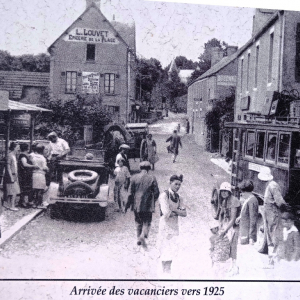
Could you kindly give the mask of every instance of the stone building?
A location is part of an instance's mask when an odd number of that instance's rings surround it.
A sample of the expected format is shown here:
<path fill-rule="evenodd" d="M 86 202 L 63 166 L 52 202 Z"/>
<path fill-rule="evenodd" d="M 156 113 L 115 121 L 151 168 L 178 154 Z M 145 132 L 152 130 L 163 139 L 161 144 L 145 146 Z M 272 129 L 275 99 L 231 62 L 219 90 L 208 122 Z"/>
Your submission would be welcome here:
<path fill-rule="evenodd" d="M 205 124 L 205 115 L 212 107 L 213 101 L 224 99 L 232 94 L 232 92 L 236 85 L 237 63 L 237 47 L 233 46 L 229 46 L 227 49 L 227 56 L 223 57 L 223 51 L 216 47 L 212 50 L 211 64 L 211 68 L 194 81 L 189 84 L 188 90 L 187 113 L 191 126 L 191 132 L 194 134 L 196 143 L 210 151 L 219 151 L 219 133 L 208 131 Z"/>
<path fill-rule="evenodd" d="M 294 11 L 275 11 L 265 19 L 264 23 L 260 21 L 259 25 L 254 25 L 255 30 L 253 36 L 238 53 L 238 69 L 235 112 L 235 121 L 240 122 L 245 122 L 259 116 L 268 116 L 276 113 L 276 109 L 281 105 L 277 102 L 280 93 L 292 94 L 299 99 L 300 83 L 300 12 Z M 256 10 L 256 15 L 262 14 L 260 10 Z M 285 114 L 282 110 L 277 114 Z"/>
<path fill-rule="evenodd" d="M 97 101 L 102 101 L 102 103 L 114 116 L 115 121 L 120 122 L 125 122 L 130 121 L 131 115 L 131 108 L 134 103 L 135 93 L 135 28 L 134 24 L 130 25 L 108 20 L 102 13 L 100 9 L 100 1 L 92 0 L 86 0 L 86 9 L 56 40 L 48 49 L 51 57 L 50 68 L 50 87 L 53 99 L 59 99 L 63 101 L 73 100 L 78 93 L 86 97 L 91 97 Z"/>

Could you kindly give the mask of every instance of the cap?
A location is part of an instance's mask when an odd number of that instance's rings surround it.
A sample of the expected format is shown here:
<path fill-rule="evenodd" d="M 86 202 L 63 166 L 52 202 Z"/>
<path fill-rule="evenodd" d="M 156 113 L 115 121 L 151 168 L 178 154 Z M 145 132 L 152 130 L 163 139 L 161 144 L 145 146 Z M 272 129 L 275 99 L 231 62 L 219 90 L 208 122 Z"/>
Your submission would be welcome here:
<path fill-rule="evenodd" d="M 260 171 L 258 175 L 258 179 L 262 180 L 263 181 L 269 181 L 273 179 L 273 177 L 271 173 L 271 169 L 268 167 L 263 167 Z"/>
<path fill-rule="evenodd" d="M 151 169 L 151 165 L 149 161 L 144 161 L 140 163 L 139 166 L 142 167 L 150 167 Z"/>
<path fill-rule="evenodd" d="M 125 144 L 121 144 L 123 145 L 120 145 L 119 149 L 129 149 L 131 148 L 127 145 Z"/>
<path fill-rule="evenodd" d="M 227 191 L 232 192 L 231 188 L 232 188 L 230 183 L 226 182 L 223 182 L 220 186 L 220 191 Z"/>
<path fill-rule="evenodd" d="M 57 138 L 57 133 L 53 131 L 54 132 L 49 133 L 47 137 L 48 137 L 48 138 L 52 136 L 56 136 Z"/>

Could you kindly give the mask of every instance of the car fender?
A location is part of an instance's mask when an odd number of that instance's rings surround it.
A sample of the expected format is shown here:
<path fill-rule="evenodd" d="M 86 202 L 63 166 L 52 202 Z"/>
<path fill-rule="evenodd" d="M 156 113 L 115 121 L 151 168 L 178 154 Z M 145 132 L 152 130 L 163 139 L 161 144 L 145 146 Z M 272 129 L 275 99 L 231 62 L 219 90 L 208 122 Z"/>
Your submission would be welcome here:
<path fill-rule="evenodd" d="M 108 184 L 102 184 L 100 187 L 99 192 L 96 197 L 98 199 L 104 201 L 98 204 L 102 207 L 106 207 L 108 204 L 109 188 Z"/>

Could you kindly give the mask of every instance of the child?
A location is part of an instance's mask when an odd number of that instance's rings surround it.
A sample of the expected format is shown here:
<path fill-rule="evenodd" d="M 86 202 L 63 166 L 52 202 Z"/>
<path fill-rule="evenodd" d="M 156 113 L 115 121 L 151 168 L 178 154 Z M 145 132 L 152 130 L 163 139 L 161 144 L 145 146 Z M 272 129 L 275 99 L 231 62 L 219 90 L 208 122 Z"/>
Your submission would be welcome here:
<path fill-rule="evenodd" d="M 45 208 L 43 205 L 43 195 L 44 191 L 46 188 L 46 177 L 45 175 L 48 170 L 47 163 L 46 159 L 43 154 L 44 152 L 44 146 L 38 144 L 35 148 L 35 152 L 31 154 L 32 163 L 40 168 L 33 170 L 32 179 L 33 204 L 34 209 L 35 208 Z"/>
<path fill-rule="evenodd" d="M 125 205 L 124 200 L 122 196 L 122 189 L 126 190 L 127 191 L 129 186 L 130 180 L 130 174 L 128 169 L 124 164 L 124 160 L 125 159 L 121 158 L 117 160 L 118 165 L 115 169 L 114 171 L 114 175 L 116 176 L 115 180 L 114 193 L 114 201 L 119 204 L 119 209 L 123 212 L 125 212 Z"/>
<path fill-rule="evenodd" d="M 219 234 L 219 221 L 215 221 L 211 223 L 210 228 L 212 235 L 210 238 L 211 246 L 210 250 L 210 254 L 212 261 L 212 266 L 214 266 L 214 263 L 227 261 L 230 257 L 230 243 L 228 238 L 226 235 L 222 238 Z"/>
<path fill-rule="evenodd" d="M 281 217 L 282 221 L 283 229 L 283 236 L 282 251 L 279 251 L 279 259 L 282 259 L 288 261 L 296 261 L 300 259 L 300 235 L 297 229 L 294 224 L 294 217 L 292 213 L 288 212 L 284 212 Z"/>

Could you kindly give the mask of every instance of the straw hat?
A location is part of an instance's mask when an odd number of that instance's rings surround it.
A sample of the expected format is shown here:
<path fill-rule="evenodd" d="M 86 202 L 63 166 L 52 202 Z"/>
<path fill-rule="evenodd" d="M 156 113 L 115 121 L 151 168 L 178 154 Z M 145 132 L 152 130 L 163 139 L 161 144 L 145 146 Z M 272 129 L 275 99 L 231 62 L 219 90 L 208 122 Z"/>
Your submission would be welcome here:
<path fill-rule="evenodd" d="M 259 179 L 263 181 L 269 181 L 273 179 L 273 177 L 271 173 L 271 169 L 268 167 L 263 167 L 258 175 L 258 179 Z"/>
<path fill-rule="evenodd" d="M 123 145 L 120 145 L 119 149 L 129 149 L 131 148 L 127 145 L 125 144 L 121 144 Z"/>

